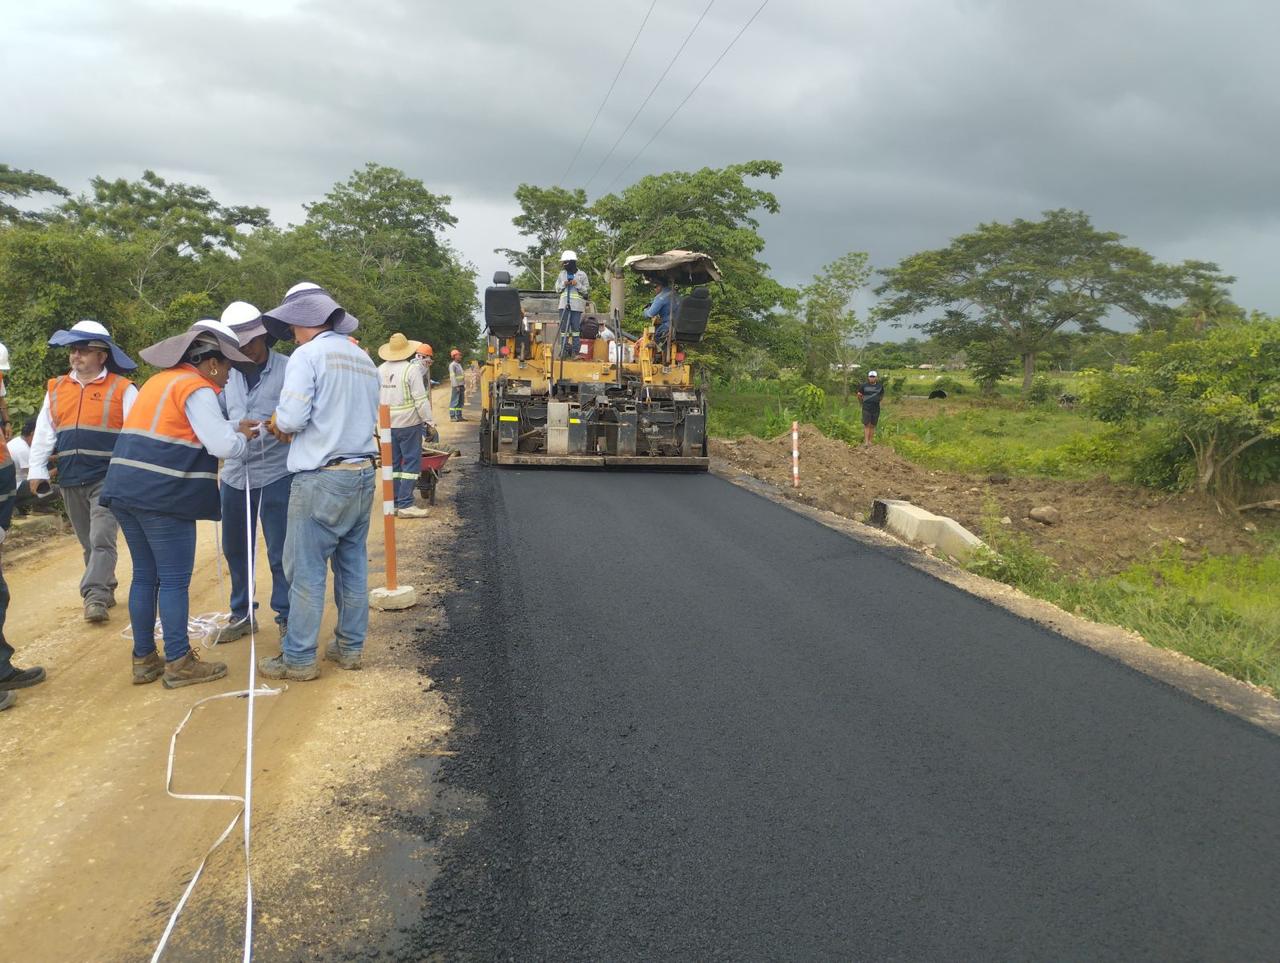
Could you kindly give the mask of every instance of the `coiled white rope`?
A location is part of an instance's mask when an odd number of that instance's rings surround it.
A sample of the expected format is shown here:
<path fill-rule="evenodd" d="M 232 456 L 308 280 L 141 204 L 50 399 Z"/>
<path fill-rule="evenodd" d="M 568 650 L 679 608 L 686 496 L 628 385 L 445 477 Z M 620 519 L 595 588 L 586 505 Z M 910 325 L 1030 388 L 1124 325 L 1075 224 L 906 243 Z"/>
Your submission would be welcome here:
<path fill-rule="evenodd" d="M 239 821 L 243 820 L 243 846 L 245 862 L 246 902 L 245 924 L 242 960 L 247 963 L 251 960 L 253 941 L 253 895 L 251 865 L 251 837 L 254 709 L 256 696 L 280 695 L 288 686 L 276 688 L 264 685 L 258 689 L 256 679 L 256 633 L 253 615 L 256 595 L 255 572 L 256 540 L 254 536 L 255 523 L 261 515 L 261 498 L 256 518 L 253 512 L 246 464 L 245 507 L 249 605 L 248 625 L 249 645 L 249 673 L 247 689 L 219 694 L 200 699 L 193 704 L 171 737 L 166 775 L 166 791 L 172 798 L 205 801 L 229 801 L 242 803 L 241 808 L 206 852 L 171 915 L 151 959 L 152 963 L 158 963 L 175 926 L 211 855 L 230 835 Z M 172 786 L 174 763 L 178 737 L 199 707 L 213 701 L 228 698 L 247 698 L 244 794 L 175 793 Z M 197 616 L 189 620 L 189 627 L 193 625 L 208 638 L 216 637 L 216 631 L 230 620 L 229 613 L 212 613 L 206 616 Z M 221 588 L 221 554 L 219 541 L 219 584 Z M 261 441 L 258 455 L 263 456 Z"/>

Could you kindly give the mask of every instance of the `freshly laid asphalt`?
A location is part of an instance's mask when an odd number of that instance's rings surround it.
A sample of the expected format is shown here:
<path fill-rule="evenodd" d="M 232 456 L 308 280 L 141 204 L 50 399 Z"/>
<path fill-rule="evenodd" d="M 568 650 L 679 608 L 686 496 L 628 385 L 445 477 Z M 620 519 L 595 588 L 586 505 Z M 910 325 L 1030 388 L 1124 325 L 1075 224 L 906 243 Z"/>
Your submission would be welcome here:
<path fill-rule="evenodd" d="M 474 806 L 466 821 L 445 832 L 447 852 L 416 947 L 444 959 L 582 960 L 1041 959 L 1280 959 L 1280 739 L 920 572 L 890 551 L 860 543 L 713 476 L 480 469 L 460 498 L 469 537 L 457 563 L 465 589 L 449 603 L 451 629 L 433 672 L 459 718 L 458 738 L 440 776 Z"/>

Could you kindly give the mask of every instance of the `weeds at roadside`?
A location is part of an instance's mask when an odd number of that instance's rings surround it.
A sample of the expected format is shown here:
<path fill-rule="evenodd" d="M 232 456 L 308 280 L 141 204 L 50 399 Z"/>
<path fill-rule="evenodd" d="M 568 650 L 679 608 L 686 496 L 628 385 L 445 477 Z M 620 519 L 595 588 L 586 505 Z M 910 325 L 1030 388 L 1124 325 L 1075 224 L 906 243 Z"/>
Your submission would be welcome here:
<path fill-rule="evenodd" d="M 1176 550 L 1136 565 L 1115 576 L 1092 578 L 1062 574 L 1050 559 L 1034 550 L 1026 536 L 1005 532 L 991 513 L 983 529 L 986 543 L 966 565 L 969 571 L 1010 585 L 1091 620 L 1122 626 L 1140 634 L 1151 644 L 1179 652 L 1234 677 L 1280 693 L 1280 613 L 1274 601 L 1274 587 L 1280 583 L 1280 545 L 1273 544 L 1269 552 L 1258 557 L 1216 556 L 1188 564 Z"/>

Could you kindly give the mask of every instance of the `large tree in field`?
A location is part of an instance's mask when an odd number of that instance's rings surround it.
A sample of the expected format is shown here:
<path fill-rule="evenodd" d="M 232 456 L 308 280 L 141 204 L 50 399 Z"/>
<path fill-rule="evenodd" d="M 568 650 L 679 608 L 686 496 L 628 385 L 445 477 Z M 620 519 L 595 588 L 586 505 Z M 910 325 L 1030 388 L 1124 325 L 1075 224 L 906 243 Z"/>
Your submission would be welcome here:
<path fill-rule="evenodd" d="M 779 205 L 775 195 L 749 182 L 758 178 L 776 179 L 781 173 L 781 164 L 771 161 L 751 161 L 718 169 L 706 168 L 692 172 L 675 171 L 644 177 L 619 193 L 600 197 L 581 217 L 571 220 L 565 244 L 576 250 L 593 283 L 600 283 L 630 255 L 656 253 L 676 248 L 702 251 L 713 256 L 722 270 L 723 282 L 712 291 L 713 306 L 706 339 L 693 354 L 712 369 L 721 366 L 746 348 L 762 348 L 770 352 L 792 350 L 779 336 L 786 311 L 795 307 L 797 294 L 768 276 L 768 266 L 759 259 L 765 243 L 759 232 L 758 213 L 778 213 Z M 640 312 L 651 294 L 637 279 L 630 281 L 625 322 L 633 331 L 641 326 Z"/>
<path fill-rule="evenodd" d="M 296 254 L 309 262 L 330 262 L 343 281 L 338 284 L 316 275 L 352 304 L 368 304 L 363 322 L 372 337 L 381 338 L 395 331 L 442 346 L 471 346 L 480 334 L 473 319 L 477 307 L 474 268 L 463 263 L 439 232 L 457 222 L 449 210 L 450 196 L 433 194 L 421 181 L 393 168 L 370 163 L 333 188 L 322 200 L 306 206 L 307 217 L 300 236 L 291 242 Z"/>
<path fill-rule="evenodd" d="M 506 256 L 521 269 L 521 277 L 517 278 L 517 287 L 545 287 L 548 269 L 553 280 L 559 269 L 559 256 L 563 249 L 571 220 L 584 216 L 587 206 L 585 190 L 556 187 L 542 188 L 527 184 L 517 186 L 514 196 L 522 211 L 511 220 L 522 236 L 528 237 L 532 241 L 526 249 L 496 248 L 495 252 Z"/>
<path fill-rule="evenodd" d="M 843 401 L 848 401 L 853 367 L 876 326 L 876 320 L 868 317 L 859 318 L 853 306 L 854 297 L 867 283 L 871 273 L 866 252 L 850 252 L 826 266 L 801 290 L 806 372 L 811 380 L 828 378 L 833 362 L 840 370 Z"/>
<path fill-rule="evenodd" d="M 1029 389 L 1034 376 L 1036 357 L 1058 330 L 1070 324 L 1087 333 L 1100 329 L 1102 320 L 1112 311 L 1126 312 L 1144 327 L 1157 325 L 1171 314 L 1170 300 L 1186 296 L 1197 284 L 1230 282 L 1213 263 L 1197 262 L 1163 265 L 1140 249 L 1123 244 L 1123 235 L 1097 230 L 1082 211 L 1056 210 L 1045 212 L 1041 220 L 982 224 L 974 231 L 955 238 L 947 247 L 915 254 L 882 273 L 880 317 L 901 321 L 937 307 L 945 310 L 943 317 L 917 324 L 936 335 L 949 335 L 951 326 L 963 326 L 965 338 L 1003 336 L 1022 359 L 1024 391 Z"/>

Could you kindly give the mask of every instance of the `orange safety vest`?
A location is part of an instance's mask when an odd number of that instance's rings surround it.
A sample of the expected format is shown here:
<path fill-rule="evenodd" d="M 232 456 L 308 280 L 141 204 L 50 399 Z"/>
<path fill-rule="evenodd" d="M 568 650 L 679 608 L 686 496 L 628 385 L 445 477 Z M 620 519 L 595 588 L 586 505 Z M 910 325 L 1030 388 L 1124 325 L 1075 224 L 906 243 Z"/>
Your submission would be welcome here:
<path fill-rule="evenodd" d="M 48 381 L 48 410 L 56 435 L 55 452 L 58 458 L 59 484 L 68 487 L 95 483 L 105 476 L 116 441 L 124 424 L 124 400 L 130 380 L 110 371 L 102 380 L 83 385 L 68 374 Z"/>
<path fill-rule="evenodd" d="M 205 387 L 219 388 L 189 363 L 157 373 L 143 385 L 120 434 L 100 497 L 101 505 L 112 504 L 193 519 L 220 519 L 220 502 L 217 485 L 218 460 L 204 448 L 186 416 L 185 403 L 192 393 Z"/>

